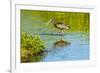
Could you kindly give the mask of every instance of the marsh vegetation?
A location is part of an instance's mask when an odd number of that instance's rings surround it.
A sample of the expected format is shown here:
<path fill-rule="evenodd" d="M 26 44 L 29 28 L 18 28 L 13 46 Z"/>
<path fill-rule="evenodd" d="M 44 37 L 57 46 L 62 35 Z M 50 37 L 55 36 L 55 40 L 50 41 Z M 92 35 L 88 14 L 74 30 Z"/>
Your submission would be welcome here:
<path fill-rule="evenodd" d="M 41 60 L 43 56 L 42 57 L 43 53 L 44 49 L 45 49 L 45 45 L 43 40 L 41 40 L 40 36 L 36 35 L 34 37 L 30 34 L 28 34 L 24 32 L 22 32 L 21 39 L 21 62 L 36 62 Z"/>

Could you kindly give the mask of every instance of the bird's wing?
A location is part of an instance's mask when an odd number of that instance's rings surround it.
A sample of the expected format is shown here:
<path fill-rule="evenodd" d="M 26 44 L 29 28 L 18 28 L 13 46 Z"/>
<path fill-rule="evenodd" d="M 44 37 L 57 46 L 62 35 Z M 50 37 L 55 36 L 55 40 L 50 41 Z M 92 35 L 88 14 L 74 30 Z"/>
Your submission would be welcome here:
<path fill-rule="evenodd" d="M 70 28 L 64 25 L 57 25 L 58 28 L 64 29 L 68 29 Z"/>

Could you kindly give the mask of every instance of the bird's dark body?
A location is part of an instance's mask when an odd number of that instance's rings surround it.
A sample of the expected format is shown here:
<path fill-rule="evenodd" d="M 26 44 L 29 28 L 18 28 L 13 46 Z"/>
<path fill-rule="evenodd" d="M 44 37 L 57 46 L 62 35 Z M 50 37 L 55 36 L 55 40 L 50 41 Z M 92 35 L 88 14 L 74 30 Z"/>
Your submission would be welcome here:
<path fill-rule="evenodd" d="M 57 21 L 55 17 L 53 17 L 50 22 L 51 22 L 51 25 L 52 23 L 54 27 L 60 30 L 60 32 L 59 33 L 63 35 L 64 35 L 64 32 L 62 31 L 67 30 L 70 28 L 66 23 L 65 25 L 64 21 Z"/>
<path fill-rule="evenodd" d="M 55 28 L 62 30 L 66 29 L 67 27 L 68 29 L 71 28 L 62 21 L 57 21 L 54 17 L 52 20 L 52 24 L 53 24 Z"/>
<path fill-rule="evenodd" d="M 64 30 L 64 28 L 60 28 L 57 26 L 62 25 L 64 24 L 62 22 L 58 22 L 53 25 L 58 29 L 63 30 Z"/>

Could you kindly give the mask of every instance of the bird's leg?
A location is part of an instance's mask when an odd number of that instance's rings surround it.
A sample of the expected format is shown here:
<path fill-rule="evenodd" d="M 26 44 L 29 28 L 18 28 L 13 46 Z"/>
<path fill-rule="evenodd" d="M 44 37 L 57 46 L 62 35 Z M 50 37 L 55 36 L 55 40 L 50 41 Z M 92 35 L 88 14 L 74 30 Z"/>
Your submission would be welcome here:
<path fill-rule="evenodd" d="M 63 37 L 64 33 L 63 30 L 61 30 L 61 34 Z"/>
<path fill-rule="evenodd" d="M 59 34 L 61 34 L 61 30 L 59 30 Z"/>
<path fill-rule="evenodd" d="M 60 37 L 62 41 L 64 34 L 63 30 L 61 30 L 60 33 L 61 37 Z"/>

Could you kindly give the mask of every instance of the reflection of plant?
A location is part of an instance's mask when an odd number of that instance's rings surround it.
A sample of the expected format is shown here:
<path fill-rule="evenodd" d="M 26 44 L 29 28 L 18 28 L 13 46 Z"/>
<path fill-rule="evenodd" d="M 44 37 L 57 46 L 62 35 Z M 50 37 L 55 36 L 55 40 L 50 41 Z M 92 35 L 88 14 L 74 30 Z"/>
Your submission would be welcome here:
<path fill-rule="evenodd" d="M 37 58 L 36 60 L 32 58 L 36 58 L 36 56 L 38 56 L 38 58 L 40 58 L 39 55 L 41 56 L 41 53 L 44 51 L 45 47 L 44 42 L 41 40 L 39 35 L 37 35 L 33 37 L 32 35 L 28 35 L 27 33 L 23 32 L 22 31 L 21 42 L 21 62 L 30 62 L 34 60 L 35 61 L 38 61 L 39 59 L 37 60 Z"/>

